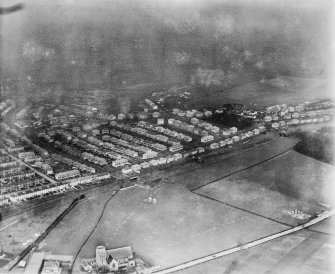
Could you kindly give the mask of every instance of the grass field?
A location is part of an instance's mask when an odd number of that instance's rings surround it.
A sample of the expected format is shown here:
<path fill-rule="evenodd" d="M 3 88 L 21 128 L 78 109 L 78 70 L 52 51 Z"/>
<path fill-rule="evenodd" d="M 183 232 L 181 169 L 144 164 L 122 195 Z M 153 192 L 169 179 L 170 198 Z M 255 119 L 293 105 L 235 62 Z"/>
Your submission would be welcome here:
<path fill-rule="evenodd" d="M 97 229 L 80 254 L 79 258 L 94 258 L 96 246 L 101 244 L 109 248 L 131 245 L 134 251 L 150 263 L 163 267 L 167 267 L 234 246 L 240 243 L 252 240 L 288 228 L 285 226 L 260 217 L 251 215 L 245 212 L 211 200 L 192 193 L 181 185 L 162 184 L 153 189 L 142 187 L 137 187 L 120 192 L 109 202 L 102 220 Z M 150 196 L 158 199 L 156 205 L 143 201 Z M 76 242 L 78 236 L 72 234 L 72 241 Z"/>
<path fill-rule="evenodd" d="M 299 232 L 240 252 L 236 253 L 178 272 L 181 274 L 201 274 L 205 273 L 222 274 L 257 274 L 261 273 L 272 274 L 293 274 L 297 273 L 310 274 L 327 274 L 334 273 L 334 267 L 333 260 L 335 253 L 334 237 L 327 235 L 306 231 Z"/>
<path fill-rule="evenodd" d="M 332 235 L 335 236 L 335 218 L 333 217 L 328 219 L 327 219 L 322 222 L 317 224 L 310 228 L 311 230 L 323 233 L 327 233 Z"/>
<path fill-rule="evenodd" d="M 296 142 L 296 140 L 285 138 L 280 138 L 267 143 L 263 144 L 241 151 L 241 153 L 213 163 L 209 165 L 200 165 L 194 170 L 183 173 L 171 174 L 171 181 L 184 185 L 191 190 L 198 188 L 206 184 L 240 170 L 246 168 L 275 156 L 293 147 Z"/>
<path fill-rule="evenodd" d="M 189 105 L 195 108 L 200 108 L 205 106 L 210 107 L 216 107 L 228 103 L 239 103 L 247 105 L 250 103 L 259 105 L 260 106 L 267 106 L 277 104 L 296 104 L 318 99 L 333 98 L 330 85 L 326 79 L 285 77 L 281 77 L 281 80 L 275 79 L 267 80 L 263 83 L 259 82 L 255 82 L 244 84 L 222 92 L 214 92 L 209 95 L 205 92 L 193 92 L 190 98 Z"/>
<path fill-rule="evenodd" d="M 307 214 L 312 215 L 325 209 L 325 207 L 320 206 L 316 206 L 270 189 L 263 185 L 258 184 L 257 180 L 253 181 L 249 179 L 247 174 L 253 172 L 252 168 L 245 171 L 242 171 L 243 177 L 238 173 L 220 180 L 214 182 L 194 191 L 197 193 L 205 196 L 255 213 L 290 225 L 295 226 L 307 220 L 300 220 L 292 217 L 288 212 L 297 209 Z M 257 174 L 253 174 L 253 178 L 256 178 Z M 257 176 L 262 177 L 262 172 Z"/>
<path fill-rule="evenodd" d="M 97 221 L 105 203 L 112 193 L 105 192 L 107 194 L 92 197 L 88 199 L 78 203 L 75 207 L 49 234 L 45 239 L 43 246 L 41 250 L 57 254 L 74 255 L 79 249 L 91 232 Z"/>
<path fill-rule="evenodd" d="M 292 151 L 277 158 L 239 173 L 240 179 L 258 183 L 260 185 L 288 196 L 301 200 L 308 201 L 315 204 L 322 203 L 334 206 L 335 204 L 333 197 L 335 190 L 333 183 L 335 178 L 335 167 L 298 153 L 293 151 Z"/>

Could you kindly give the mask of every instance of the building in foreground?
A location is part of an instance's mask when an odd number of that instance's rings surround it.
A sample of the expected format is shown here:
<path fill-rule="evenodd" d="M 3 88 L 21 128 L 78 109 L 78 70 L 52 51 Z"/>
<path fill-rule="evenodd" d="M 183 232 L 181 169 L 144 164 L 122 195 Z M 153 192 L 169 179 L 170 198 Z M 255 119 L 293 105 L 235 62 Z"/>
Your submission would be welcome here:
<path fill-rule="evenodd" d="M 145 274 L 149 274 L 153 271 L 158 269 L 160 267 L 154 267 L 146 265 L 142 259 L 135 257 L 130 246 L 123 247 L 114 249 L 108 250 L 103 246 L 96 246 L 96 259 L 83 259 L 81 262 L 81 269 L 87 272 L 102 273 L 128 273 Z"/>
<path fill-rule="evenodd" d="M 63 255 L 58 255 L 48 254 L 44 252 L 34 252 L 30 258 L 30 259 L 25 269 L 24 274 L 40 274 L 38 273 L 45 274 L 50 273 L 57 274 L 64 273 L 69 270 L 73 262 L 73 256 Z"/>

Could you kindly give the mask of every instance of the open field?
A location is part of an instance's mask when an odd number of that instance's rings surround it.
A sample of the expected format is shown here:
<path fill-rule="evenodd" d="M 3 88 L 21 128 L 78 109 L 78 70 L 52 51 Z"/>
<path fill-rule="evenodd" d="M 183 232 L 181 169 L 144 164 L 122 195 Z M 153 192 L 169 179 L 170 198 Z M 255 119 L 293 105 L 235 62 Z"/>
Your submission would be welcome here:
<path fill-rule="evenodd" d="M 106 192 L 106 194 L 92 197 L 88 199 L 78 203 L 74 209 L 53 229 L 45 239 L 42 249 L 44 251 L 49 251 L 55 254 L 74 255 L 79 249 L 91 232 L 95 225 L 106 201 L 113 194 Z"/>
<path fill-rule="evenodd" d="M 197 169 L 183 173 L 178 173 L 171 176 L 171 181 L 185 185 L 188 189 L 192 190 L 200 187 L 213 181 L 229 175 L 233 173 L 261 162 L 277 155 L 292 148 L 295 144 L 296 140 L 285 138 L 279 138 L 268 143 L 259 145 L 245 150 L 238 154 L 216 162 L 209 165 L 199 166 Z"/>
<path fill-rule="evenodd" d="M 213 92 L 209 94 L 204 92 L 200 93 L 191 93 L 189 105 L 195 108 L 206 106 L 216 107 L 226 103 L 257 104 L 260 106 L 266 106 L 285 103 L 288 104 L 297 104 L 318 99 L 333 98 L 330 86 L 327 80 L 323 79 L 309 78 L 281 77 L 281 79 L 273 79 L 267 80 L 262 83 L 260 81 L 249 83 L 235 87 L 231 89 L 220 92 Z"/>
<path fill-rule="evenodd" d="M 311 215 L 324 210 L 326 208 L 321 206 L 316 206 L 270 189 L 263 185 L 258 184 L 257 181 L 254 181 L 247 179 L 247 173 L 252 172 L 252 168 L 241 172 L 245 174 L 242 179 L 239 172 L 233 175 L 217 181 L 196 190 L 195 192 L 199 194 L 237 207 L 275 220 L 290 225 L 295 226 L 300 223 L 308 221 L 308 219 L 302 220 L 296 219 L 288 212 L 296 209 L 300 210 L 304 213 Z M 262 177 L 261 173 L 257 176 Z M 253 178 L 257 178 L 255 174 Z"/>
<path fill-rule="evenodd" d="M 293 151 L 291 151 L 279 157 L 239 173 L 239 179 L 258 183 L 260 185 L 283 194 L 297 199 L 306 201 L 317 204 L 322 203 L 334 206 L 335 205 L 333 197 L 335 191 L 333 182 L 335 178 L 335 167 L 332 166 Z"/>
<path fill-rule="evenodd" d="M 96 230 L 80 254 L 78 258 L 91 258 L 95 256 L 95 247 L 102 244 L 109 248 L 131 245 L 136 253 L 152 264 L 167 267 L 234 246 L 238 244 L 283 230 L 288 227 L 242 211 L 192 193 L 182 186 L 167 184 L 161 184 L 155 188 L 137 187 L 119 192 L 108 204 L 103 217 Z M 150 196 L 157 199 L 157 205 L 143 201 Z M 77 241 L 77 235 L 72 235 L 72 241 Z"/>
<path fill-rule="evenodd" d="M 327 274 L 334 273 L 334 267 L 335 243 L 335 237 L 318 233 L 307 231 L 301 231 L 291 235 L 236 253 L 202 264 L 177 272 L 181 274 L 201 274 L 205 273 L 222 274 L 257 274 L 261 273 L 274 274 L 291 274 L 300 273 L 309 274 L 313 273 L 318 274 Z"/>
<path fill-rule="evenodd" d="M 335 236 L 335 218 L 333 217 L 331 218 L 329 218 L 311 227 L 310 230 L 319 232 L 324 233 L 326 233 Z"/>

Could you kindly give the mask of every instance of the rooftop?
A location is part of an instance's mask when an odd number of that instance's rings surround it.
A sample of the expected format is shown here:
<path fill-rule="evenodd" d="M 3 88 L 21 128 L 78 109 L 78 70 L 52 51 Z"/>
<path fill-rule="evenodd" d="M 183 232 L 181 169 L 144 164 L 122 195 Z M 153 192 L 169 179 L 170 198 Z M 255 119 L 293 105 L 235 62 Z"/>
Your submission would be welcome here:
<path fill-rule="evenodd" d="M 128 247 L 123 247 L 109 250 L 105 251 L 108 253 L 106 254 L 111 256 L 116 260 L 127 258 L 133 258 L 133 255 L 132 250 L 130 246 L 126 246 Z"/>

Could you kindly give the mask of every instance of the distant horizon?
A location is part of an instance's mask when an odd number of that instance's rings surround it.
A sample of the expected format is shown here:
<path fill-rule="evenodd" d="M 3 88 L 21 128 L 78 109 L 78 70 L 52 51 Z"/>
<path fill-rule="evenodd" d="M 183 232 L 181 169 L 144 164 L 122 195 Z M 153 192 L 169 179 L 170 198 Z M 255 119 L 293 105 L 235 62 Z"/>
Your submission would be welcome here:
<path fill-rule="evenodd" d="M 79 89 L 87 87 L 105 88 L 126 83 L 134 84 L 152 82 L 165 84 L 182 83 L 188 84 L 196 75 L 197 69 L 214 70 L 221 70 L 218 81 L 228 87 L 239 82 L 246 76 L 254 79 L 271 78 L 281 75 L 313 77 L 331 69 L 332 52 L 331 37 L 331 1 L 285 1 L 223 1 L 132 1 L 130 6 L 129 1 L 88 1 L 77 3 L 73 1 L 59 1 L 42 5 L 41 0 L 19 2 L 24 2 L 24 9 L 2 17 L 2 81 L 7 78 L 21 81 L 19 89 L 23 92 L 35 88 L 39 89 L 60 87 L 64 89 Z M 13 4 L 13 1 L 4 1 L 3 5 Z"/>

